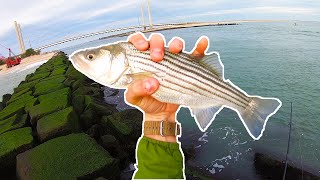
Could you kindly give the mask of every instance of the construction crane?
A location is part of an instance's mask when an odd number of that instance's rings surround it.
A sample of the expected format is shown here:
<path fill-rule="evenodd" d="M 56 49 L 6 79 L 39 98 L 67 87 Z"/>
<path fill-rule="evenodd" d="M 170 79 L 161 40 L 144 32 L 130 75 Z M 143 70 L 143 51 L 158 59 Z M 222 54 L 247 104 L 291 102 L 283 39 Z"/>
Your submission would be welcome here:
<path fill-rule="evenodd" d="M 12 66 L 19 65 L 21 62 L 21 58 L 16 56 L 11 49 L 4 46 L 0 44 L 0 46 L 1 46 L 9 51 L 9 55 L 8 58 L 1 59 L 6 63 L 7 67 L 7 68 L 14 67 Z"/>

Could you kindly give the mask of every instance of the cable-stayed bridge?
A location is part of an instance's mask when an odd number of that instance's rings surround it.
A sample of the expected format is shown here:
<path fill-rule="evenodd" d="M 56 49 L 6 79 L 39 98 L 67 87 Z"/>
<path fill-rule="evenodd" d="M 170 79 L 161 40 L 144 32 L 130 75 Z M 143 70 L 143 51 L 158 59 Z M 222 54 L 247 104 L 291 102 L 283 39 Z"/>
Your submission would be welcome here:
<path fill-rule="evenodd" d="M 204 26 L 211 26 L 230 25 L 234 25 L 239 24 L 236 22 L 194 22 L 190 23 L 179 23 L 159 24 L 152 24 L 152 26 L 146 25 L 133 26 L 121 28 L 106 30 L 90 33 L 85 34 L 68 38 L 55 42 L 40 46 L 34 50 L 40 50 L 48 48 L 54 46 L 72 41 L 76 41 L 77 40 L 95 36 L 104 34 L 117 33 L 116 35 L 112 35 L 112 36 L 121 35 L 127 35 L 131 33 L 139 31 L 144 32 L 152 32 L 156 31 L 172 29 L 181 28 L 195 27 Z"/>

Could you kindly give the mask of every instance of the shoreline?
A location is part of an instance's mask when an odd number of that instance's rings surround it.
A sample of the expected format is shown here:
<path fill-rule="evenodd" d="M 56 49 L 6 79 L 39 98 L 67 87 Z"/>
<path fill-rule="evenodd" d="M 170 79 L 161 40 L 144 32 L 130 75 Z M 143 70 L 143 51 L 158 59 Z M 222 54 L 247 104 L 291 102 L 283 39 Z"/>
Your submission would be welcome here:
<path fill-rule="evenodd" d="M 6 64 L 0 66 L 0 76 L 19 71 L 20 69 L 24 69 L 31 65 L 42 63 L 38 65 L 40 65 L 46 61 L 50 59 L 57 53 L 53 52 L 50 52 L 52 53 L 48 53 L 39 55 L 35 55 L 28 57 L 22 59 L 20 64 L 13 67 L 9 68 L 6 67 Z"/>

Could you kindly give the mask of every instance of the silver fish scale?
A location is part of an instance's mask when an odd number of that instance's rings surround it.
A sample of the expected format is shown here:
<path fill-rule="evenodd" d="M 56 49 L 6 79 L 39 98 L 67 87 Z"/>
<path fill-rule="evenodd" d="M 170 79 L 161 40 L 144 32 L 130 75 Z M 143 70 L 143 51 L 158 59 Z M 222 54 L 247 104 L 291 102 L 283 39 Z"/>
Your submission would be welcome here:
<path fill-rule="evenodd" d="M 235 90 L 230 91 L 223 87 L 231 87 L 214 74 L 206 69 L 198 63 L 194 62 L 188 54 L 181 53 L 177 54 L 172 54 L 166 48 L 164 59 L 161 63 L 157 63 L 150 60 L 150 52 L 148 51 L 142 52 L 137 50 L 133 45 L 126 43 L 121 46 L 126 49 L 126 55 L 131 65 L 131 69 L 133 73 L 142 72 L 152 72 L 159 81 L 161 85 L 158 91 L 153 96 L 157 99 L 164 102 L 186 105 L 196 107 L 206 107 L 213 104 L 220 105 L 227 105 L 237 109 L 244 108 L 248 105 L 249 99 L 248 97 L 244 98 Z"/>

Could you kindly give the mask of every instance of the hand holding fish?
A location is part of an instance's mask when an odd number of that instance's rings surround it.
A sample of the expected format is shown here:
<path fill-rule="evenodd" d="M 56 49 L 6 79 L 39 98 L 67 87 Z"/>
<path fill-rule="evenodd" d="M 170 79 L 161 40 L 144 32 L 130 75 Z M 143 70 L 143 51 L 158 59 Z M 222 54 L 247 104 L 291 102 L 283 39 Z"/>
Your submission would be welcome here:
<path fill-rule="evenodd" d="M 175 122 L 176 118 L 176 112 L 179 106 L 180 105 L 162 102 L 161 102 L 150 96 L 159 89 L 159 83 L 157 79 L 151 77 L 146 79 L 136 81 L 129 85 L 128 89 L 126 93 L 126 98 L 127 102 L 133 105 L 138 107 L 145 112 L 145 121 L 159 121 L 166 120 L 171 122 Z M 160 62 L 164 57 L 164 48 L 165 44 L 162 36 L 158 34 L 153 34 L 150 38 L 149 42 L 141 33 L 137 33 L 132 35 L 129 40 L 138 50 L 143 51 L 150 50 L 150 55 L 152 60 L 156 62 Z M 184 48 L 184 44 L 182 40 L 174 37 L 170 41 L 168 45 L 169 51 L 176 54 L 181 52 Z M 192 54 L 196 57 L 200 57 L 204 56 L 204 53 L 208 46 L 208 42 L 206 38 L 202 38 L 197 44 L 195 49 Z M 164 137 L 157 135 L 144 135 L 156 140 L 175 142 L 176 138 L 172 136 L 168 136 Z"/>
<path fill-rule="evenodd" d="M 145 112 L 145 119 L 155 121 L 174 121 L 179 105 L 189 108 L 200 130 L 206 131 L 213 121 L 218 113 L 224 108 L 228 108 L 236 112 L 251 137 L 256 140 L 260 139 L 266 126 L 268 119 L 279 110 L 282 104 L 280 100 L 276 98 L 249 95 L 229 80 L 224 78 L 224 67 L 222 63 L 218 52 L 206 52 L 209 46 L 207 37 L 203 37 L 199 39 L 197 45 L 191 53 L 183 51 L 183 39 L 175 38 L 169 43 L 169 47 L 164 46 L 164 40 L 160 34 L 155 34 L 151 37 L 149 42 L 144 38 L 142 34 L 135 34 L 129 37 L 127 41 L 121 41 L 110 44 L 78 50 L 70 55 L 70 60 L 76 69 L 95 81 L 101 84 L 112 88 L 123 89 L 128 89 L 126 97 L 128 102 Z"/>

